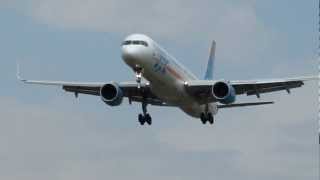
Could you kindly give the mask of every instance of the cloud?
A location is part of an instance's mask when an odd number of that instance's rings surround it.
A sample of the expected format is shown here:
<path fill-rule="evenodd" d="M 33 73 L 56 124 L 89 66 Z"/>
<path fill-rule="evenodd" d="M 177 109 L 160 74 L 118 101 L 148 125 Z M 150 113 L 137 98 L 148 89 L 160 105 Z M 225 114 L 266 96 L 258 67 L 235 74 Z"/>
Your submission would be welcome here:
<path fill-rule="evenodd" d="M 198 119 L 187 118 L 182 112 L 170 109 L 153 109 L 152 113 L 156 120 L 154 127 L 144 128 L 118 126 L 122 123 L 106 120 L 106 116 L 98 116 L 88 111 L 77 111 L 69 101 L 59 97 L 53 104 L 26 104 L 13 98 L 0 97 L 0 157 L 1 179 L 80 179 L 151 179 L 193 179 L 197 177 L 204 179 L 230 179 L 236 176 L 243 179 L 300 179 L 316 177 L 316 128 L 312 128 L 318 123 L 312 120 L 316 115 L 316 83 L 309 83 L 303 88 L 293 91 L 291 97 L 281 93 L 270 96 L 265 95 L 264 98 L 277 100 L 277 104 L 265 107 L 222 110 L 216 118 L 216 124 L 212 126 L 203 126 Z M 120 118 L 135 121 L 131 113 Z M 107 117 L 118 117 L 110 111 Z M 163 117 L 163 110 L 170 112 Z"/>
<path fill-rule="evenodd" d="M 251 0 L 244 0 L 233 2 L 228 2 L 220 0 L 198 2 L 189 0 L 185 1 L 179 0 L 147 1 L 149 0 L 133 1 L 101 0 L 31 0 L 23 5 L 15 5 L 20 11 L 36 20 L 37 22 L 49 25 L 51 27 L 57 27 L 66 30 L 71 30 L 107 32 L 111 32 L 117 34 L 125 35 L 133 33 L 145 33 L 157 39 L 166 39 L 179 44 L 194 44 L 200 42 L 208 45 L 213 38 L 218 42 L 219 52 L 219 58 L 229 62 L 239 62 L 257 60 L 257 55 L 270 46 L 269 41 L 272 35 L 270 31 L 258 17 L 255 8 L 255 2 Z"/>
<path fill-rule="evenodd" d="M 0 112 L 1 116 L 0 125 L 0 167 L 1 169 L 0 178 L 9 180 L 20 179 L 30 180 L 39 179 L 66 179 L 70 180 L 75 179 L 79 180 L 84 179 L 150 179 L 194 179 L 195 176 L 205 179 L 210 179 L 212 171 L 217 176 L 225 176 L 230 178 L 232 170 L 225 172 L 221 171 L 222 165 L 232 168 L 232 161 L 238 157 L 236 152 L 226 152 L 218 150 L 213 153 L 204 153 L 200 152 L 186 153 L 177 152 L 157 140 L 156 135 L 161 129 L 151 127 L 149 128 L 138 128 L 134 127 L 126 128 L 103 124 L 101 120 L 106 118 L 98 118 L 91 114 L 87 114 L 83 112 L 74 112 L 71 107 L 52 107 L 48 105 L 25 104 L 13 98 L 7 98 L 1 97 L 0 106 Z M 207 164 L 208 166 L 200 168 L 203 163 Z M 222 162 L 220 165 L 212 162 Z"/>
<path fill-rule="evenodd" d="M 213 127 L 201 127 L 189 124 L 187 126 L 167 128 L 160 133 L 158 137 L 160 141 L 167 144 L 179 152 L 211 152 L 219 150 L 226 152 L 237 152 L 237 159 L 232 162 L 237 166 L 241 166 L 241 172 L 246 172 L 250 173 L 249 179 L 273 178 L 274 179 L 301 179 L 312 176 L 317 177 L 317 167 L 317 143 L 316 134 L 317 130 L 316 126 L 317 102 L 317 98 L 316 83 L 308 83 L 303 89 L 294 90 L 291 96 L 287 96 L 283 93 L 279 93 L 271 96 L 265 95 L 268 100 L 273 99 L 276 101 L 276 105 L 262 107 L 221 110 L 216 119 L 216 125 Z M 242 174 L 241 177 L 246 176 Z"/>
<path fill-rule="evenodd" d="M 136 113 L 141 111 L 139 103 L 132 107 L 124 106 L 117 108 L 106 108 L 98 97 L 93 97 L 89 104 L 82 95 L 80 101 L 73 101 L 73 96 L 69 94 L 50 101 L 50 103 L 42 102 L 34 104 L 30 103 L 32 97 L 28 98 L 28 103 L 12 98 L 0 97 L 0 170 L 0 179 L 69 179 L 134 179 L 193 179 L 197 178 L 206 179 L 231 179 L 236 176 L 240 179 L 278 179 L 285 180 L 315 178 L 317 170 L 316 159 L 316 127 L 317 99 L 316 84 L 308 83 L 302 88 L 294 90 L 290 96 L 283 92 L 276 93 L 272 95 L 263 95 L 263 100 L 276 100 L 276 105 L 254 108 L 245 108 L 221 110 L 216 118 L 217 122 L 214 126 L 203 126 L 198 119 L 190 118 L 182 112 L 172 108 L 149 108 L 154 118 L 154 126 L 147 128 L 137 127 Z M 30 94 L 20 89 L 22 96 L 35 94 L 33 92 L 50 91 L 50 89 L 39 89 L 35 87 Z M 104 112 L 97 116 L 97 111 Z M 248 100 L 257 98 L 242 98 Z"/>
<path fill-rule="evenodd" d="M 53 104 L 38 101 L 40 97 L 32 89 L 27 92 L 19 91 L 30 96 L 27 104 L 20 98 L 0 97 L 0 179 L 62 179 L 140 179 L 188 179 L 252 179 L 313 179 L 317 177 L 316 127 L 316 85 L 308 84 L 304 87 L 293 91 L 289 97 L 285 92 L 262 96 L 267 100 L 274 99 L 277 103 L 271 106 L 252 108 L 244 108 L 221 111 L 216 118 L 218 122 L 212 127 L 203 126 L 197 119 L 189 118 L 179 110 L 168 108 L 150 108 L 155 121 L 154 126 L 148 128 L 138 127 L 135 113 L 140 112 L 140 104 L 133 107 L 126 106 L 105 110 L 105 104 L 97 102 L 99 98 L 89 102 L 82 99 L 80 103 L 73 104 L 70 98 L 61 97 L 53 100 Z M 238 68 L 239 62 L 247 66 L 250 61 L 259 61 L 258 55 L 268 50 L 273 33 L 256 14 L 255 1 L 244 0 L 229 2 L 219 0 L 198 2 L 192 1 L 146 1 L 84 0 L 31 0 L 25 1 L 11 0 L 9 1 L 0 1 L 0 6 L 13 9 L 50 28 L 59 28 L 63 31 L 78 31 L 109 32 L 122 35 L 134 32 L 146 33 L 158 40 L 167 42 L 183 49 L 183 53 L 190 48 L 195 50 L 192 54 L 198 53 L 200 44 L 210 44 L 211 39 L 217 39 L 220 65 L 231 63 Z M 269 77 L 284 76 L 288 73 L 304 74 L 306 70 L 305 60 L 298 63 L 280 63 L 268 52 L 270 61 L 279 67 L 268 73 Z M 262 69 L 253 63 L 251 76 Z M 230 73 L 237 78 L 245 73 L 238 70 Z M 17 86 L 9 94 L 16 97 Z M 13 39 L 12 43 L 18 44 L 22 42 Z M 199 65 L 192 60 L 191 67 Z M 257 100 L 254 98 L 242 98 L 248 100 Z M 218 68 L 223 72 L 227 68 Z M 84 78 L 89 75 L 81 73 Z M 37 51 L 32 55 L 37 57 Z M 49 32 L 44 36 L 51 36 Z M 62 60 L 65 54 L 61 53 Z M 86 64 L 92 64 L 91 60 Z"/>

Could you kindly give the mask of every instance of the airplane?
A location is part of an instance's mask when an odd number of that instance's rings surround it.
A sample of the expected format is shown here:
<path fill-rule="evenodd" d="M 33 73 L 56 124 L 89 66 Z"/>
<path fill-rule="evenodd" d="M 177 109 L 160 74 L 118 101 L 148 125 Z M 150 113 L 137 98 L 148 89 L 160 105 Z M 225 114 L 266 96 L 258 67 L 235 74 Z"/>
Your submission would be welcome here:
<path fill-rule="evenodd" d="M 75 82 L 26 80 L 20 77 L 20 71 L 18 66 L 17 73 L 18 80 L 28 84 L 50 85 L 61 86 L 65 91 L 74 93 L 76 97 L 81 94 L 100 96 L 103 102 L 110 106 L 118 106 L 122 104 L 124 98 L 128 98 L 130 105 L 133 102 L 141 103 L 143 112 L 138 115 L 138 122 L 142 125 L 152 125 L 152 119 L 147 110 L 147 105 L 174 107 L 178 107 L 188 115 L 201 120 L 202 124 L 214 124 L 214 116 L 218 113 L 218 109 L 227 108 L 273 104 L 274 102 L 235 103 L 237 95 L 245 95 L 249 96 L 254 95 L 260 98 L 261 94 L 284 90 L 290 94 L 291 89 L 301 87 L 305 81 L 314 80 L 316 77 L 304 77 L 277 79 L 251 80 L 217 80 L 213 79 L 216 44 L 215 40 L 212 43 L 209 58 L 207 65 L 205 74 L 203 79 L 199 79 L 190 71 L 151 38 L 143 34 L 132 34 L 125 38 L 121 45 L 121 54 L 123 61 L 135 72 L 135 81 L 125 82 Z"/>

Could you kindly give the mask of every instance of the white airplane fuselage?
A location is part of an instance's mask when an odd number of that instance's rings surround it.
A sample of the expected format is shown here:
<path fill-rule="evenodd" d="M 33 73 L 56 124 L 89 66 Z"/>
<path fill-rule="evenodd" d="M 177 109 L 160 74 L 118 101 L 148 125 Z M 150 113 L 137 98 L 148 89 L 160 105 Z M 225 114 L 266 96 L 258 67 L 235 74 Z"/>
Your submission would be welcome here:
<path fill-rule="evenodd" d="M 195 97 L 191 96 L 185 89 L 185 83 L 191 80 L 197 80 L 197 77 L 193 74 L 181 64 L 177 60 L 150 38 L 144 35 L 135 34 L 127 37 L 124 42 L 128 42 L 122 45 L 122 58 L 126 64 L 130 66 L 134 70 L 138 67 L 142 69 L 142 74 L 145 79 L 149 81 L 151 90 L 156 96 L 168 104 L 175 105 L 184 111 L 184 112 L 193 117 L 199 118 L 201 113 L 205 112 L 208 107 L 207 111 L 213 114 L 217 114 L 217 107 L 216 103 L 211 103 L 207 105 L 200 104 Z"/>

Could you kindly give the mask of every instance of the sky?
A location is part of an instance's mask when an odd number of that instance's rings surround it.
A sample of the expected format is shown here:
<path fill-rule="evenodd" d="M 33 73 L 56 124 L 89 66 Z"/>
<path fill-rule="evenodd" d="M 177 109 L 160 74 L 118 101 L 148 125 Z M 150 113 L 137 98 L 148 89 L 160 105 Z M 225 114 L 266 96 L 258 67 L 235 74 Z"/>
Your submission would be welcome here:
<path fill-rule="evenodd" d="M 22 77 L 30 79 L 35 79 L 96 82 L 123 81 L 134 80 L 134 74 L 121 59 L 120 44 L 127 35 L 134 33 L 145 33 L 154 39 L 199 77 L 203 76 L 208 57 L 209 47 L 213 38 L 217 43 L 215 78 L 220 79 L 235 80 L 292 77 L 317 74 L 318 5 L 316 1 L 268 0 L 211 0 L 193 1 L 189 0 L 135 1 L 103 0 L 0 0 L 0 79 L 2 83 L 0 97 L 0 179 L 13 180 L 29 180 L 52 179 L 67 180 L 98 179 L 131 180 L 162 179 L 170 180 L 213 179 L 225 180 L 236 178 L 240 180 L 269 179 L 279 180 L 318 179 L 319 164 L 317 138 L 317 82 L 308 82 L 301 88 L 293 90 L 291 95 L 281 92 L 263 95 L 261 100 L 276 101 L 275 105 L 260 107 L 221 110 L 216 117 L 215 126 L 203 126 L 199 120 L 189 117 L 177 108 L 149 107 L 154 122 L 152 127 L 140 127 L 137 121 L 137 116 L 141 111 L 141 105 L 136 103 L 130 106 L 126 100 L 122 106 L 112 108 L 105 105 L 99 97 L 80 95 L 79 99 L 57 87 L 48 87 L 24 85 L 16 81 L 16 62 L 20 63 Z M 255 97 L 238 97 L 239 102 L 257 101 Z"/>

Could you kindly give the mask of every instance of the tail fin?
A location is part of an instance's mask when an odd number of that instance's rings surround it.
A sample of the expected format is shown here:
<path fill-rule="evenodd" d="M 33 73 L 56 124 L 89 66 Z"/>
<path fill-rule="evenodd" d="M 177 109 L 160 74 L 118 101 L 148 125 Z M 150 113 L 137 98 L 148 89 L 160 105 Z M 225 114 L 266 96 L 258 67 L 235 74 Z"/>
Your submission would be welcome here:
<path fill-rule="evenodd" d="M 215 58 L 216 42 L 214 41 L 213 40 L 212 45 L 210 50 L 210 54 L 207 66 L 207 68 L 204 79 L 207 80 L 212 80 L 213 78 L 214 64 Z"/>

